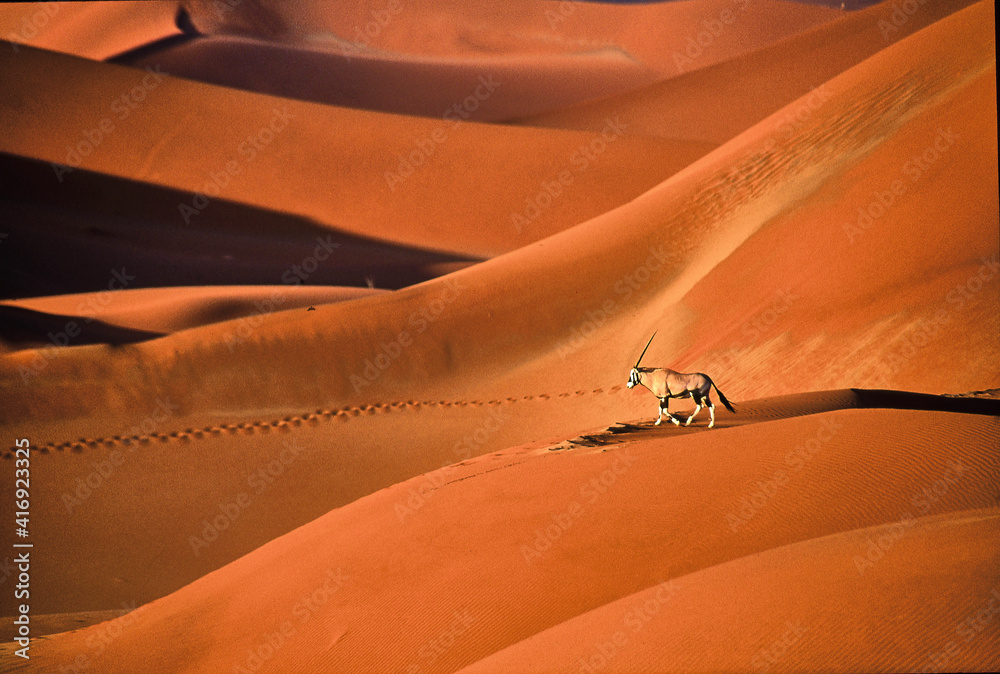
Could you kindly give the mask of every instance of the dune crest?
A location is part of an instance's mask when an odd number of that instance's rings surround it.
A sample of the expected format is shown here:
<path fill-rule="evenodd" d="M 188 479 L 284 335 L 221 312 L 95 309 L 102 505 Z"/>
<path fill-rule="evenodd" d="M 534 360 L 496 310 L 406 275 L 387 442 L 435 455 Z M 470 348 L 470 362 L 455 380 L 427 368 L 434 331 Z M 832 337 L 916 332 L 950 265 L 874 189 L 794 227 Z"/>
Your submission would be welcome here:
<path fill-rule="evenodd" d="M 789 661 L 805 663 L 874 661 L 902 668 L 937 651 L 936 642 L 913 645 L 903 638 L 868 651 L 854 615 L 840 611 L 837 590 L 870 597 L 871 586 L 893 588 L 907 618 L 893 623 L 899 634 L 923 634 L 930 616 L 915 607 L 961 596 L 947 614 L 957 620 L 989 598 L 990 584 L 998 583 L 994 547 L 985 543 L 972 557 L 954 554 L 968 539 L 996 535 L 996 461 L 991 448 L 998 417 L 938 412 L 875 409 L 835 411 L 677 437 L 651 436 L 599 451 L 583 447 L 566 451 L 514 448 L 418 477 L 339 508 L 137 612 L 133 623 L 96 663 L 112 671 L 128 670 L 140 644 L 175 642 L 197 620 L 200 634 L 219 647 L 183 651 L 165 646 L 141 655 L 161 668 L 210 671 L 248 665 L 271 633 L 284 634 L 283 666 L 360 671 L 405 670 L 409 664 L 449 672 L 516 644 L 511 651 L 483 661 L 484 672 L 520 665 L 519 647 L 531 658 L 541 652 L 561 670 L 591 651 L 583 638 L 547 641 L 547 629 L 562 630 L 594 618 L 593 635 L 615 627 L 622 614 L 610 602 L 629 604 L 665 583 L 678 585 L 654 629 L 685 644 L 679 664 L 697 667 L 753 656 L 786 620 L 800 619 L 833 634 Z M 710 619 L 718 592 L 732 593 L 731 578 L 761 577 L 748 591 L 767 598 L 767 619 L 731 653 L 712 648 L 716 660 L 696 659 L 719 635 L 699 627 L 702 614 Z M 50 639 L 39 652 L 73 653 L 100 625 Z M 769 584 L 784 582 L 775 567 L 788 569 L 804 589 L 782 601 Z M 277 564 L 296 571 L 247 592 L 248 582 Z M 733 630 L 760 603 L 752 598 L 732 604 Z M 672 658 L 655 638 L 629 657 Z M 956 662 L 979 662 L 996 648 L 986 639 Z M 807 598 L 832 574 L 838 579 L 817 609 Z M 301 601 L 322 586 L 322 605 L 302 616 Z M 925 577 L 934 568 L 934 580 L 917 592 L 896 578 Z M 868 560 L 869 542 L 893 531 L 886 550 Z M 259 606 L 278 607 L 268 621 L 256 621 Z M 941 443 L 957 431 L 964 438 L 960 448 Z M 447 649 L 432 646 L 447 631 L 454 637 Z M 700 611 L 672 608 L 681 601 L 704 606 Z M 950 621 L 940 621 L 938 634 L 946 638 Z M 770 413 L 781 415 L 783 401 L 773 401 Z M 429 563 L 445 551 L 449 564 Z M 203 606 L 216 607 L 211 618 L 201 612 Z M 892 602 L 879 615 L 890 619 Z"/>
<path fill-rule="evenodd" d="M 987 27 L 993 7 L 981 2 L 905 39 L 830 81 L 831 99 L 787 136 L 776 135 L 770 118 L 630 202 L 559 234 L 455 273 L 398 291 L 300 312 L 274 312 L 235 346 L 231 338 L 239 324 L 222 322 L 119 348 L 79 346 L 46 353 L 28 350 L 0 358 L 1 424 L 12 438 L 21 419 L 31 418 L 34 444 L 49 449 L 38 517 L 74 516 L 71 530 L 51 526 L 50 550 L 85 550 L 90 562 L 68 568 L 54 552 L 48 558 L 54 585 L 45 612 L 114 608 L 124 600 L 158 598 L 337 507 L 395 483 L 475 455 L 652 415 L 655 404 L 645 393 L 622 391 L 628 368 L 653 329 L 661 329 L 647 362 L 707 371 L 732 400 L 848 385 L 908 388 L 934 393 L 996 387 L 996 331 L 985 330 L 997 290 L 979 257 L 997 253 L 995 175 L 995 126 L 980 112 L 990 102 L 995 58 Z M 953 143 L 901 202 L 854 243 L 841 226 L 871 199 L 867 190 L 933 143 L 939 127 L 957 122 L 970 143 Z M 924 348 L 891 346 L 902 360 L 887 368 L 886 335 L 935 315 L 938 306 L 913 302 L 947 298 L 954 287 L 977 277 L 980 284 L 929 336 Z M 239 521 L 204 552 L 189 545 L 209 517 L 246 494 Z M 99 489 L 79 507 L 72 500 L 77 482 L 111 457 L 125 458 L 109 489 Z M 280 470 L 293 489 L 261 489 L 251 478 L 290 447 L 301 447 Z M 772 321 L 771 304 L 784 283 L 802 299 Z M 907 253 L 896 265 L 878 255 L 888 243 L 901 241 Z M 211 478 L 192 487 L 185 479 L 192 460 Z M 174 545 L 158 553 L 158 531 L 170 531 Z M 916 216 L 937 212 L 921 221 L 923 236 L 907 237 Z M 93 384 L 109 378 L 123 384 L 110 390 Z M 756 274 L 748 277 L 727 267 L 731 261 Z M 135 507 L 136 493 L 150 494 L 143 507 Z M 182 504 L 168 497 L 181 490 L 189 495 Z M 834 199 L 854 188 L 861 197 Z M 919 277 L 909 292 L 894 289 Z"/>
<path fill-rule="evenodd" d="M 995 8 L 987 2 L 885 3 L 854 13 L 801 3 L 701 0 L 628 6 L 519 0 L 504 6 L 443 0 L 277 3 L 185 2 L 175 19 L 183 35 L 158 39 L 164 7 L 88 6 L 53 19 L 48 36 L 0 44 L 0 433 L 0 463 L 12 485 L 30 455 L 31 556 L 31 661 L 0 645 L 4 671 L 351 671 L 587 671 L 997 669 L 1000 644 L 993 607 L 1000 598 L 997 546 L 1000 408 L 1000 213 L 996 113 Z M 707 374 L 735 405 L 682 427 L 651 425 L 660 404 L 646 389 L 625 387 L 630 368 L 654 332 L 642 364 Z M 119 17 L 121 28 L 107 39 L 85 33 Z M 17 630 L 9 600 L 0 609 L 2 631 Z M 674 399 L 669 410 L 685 419 L 694 404 Z M 0 586 L 14 576 L 0 554 Z"/>

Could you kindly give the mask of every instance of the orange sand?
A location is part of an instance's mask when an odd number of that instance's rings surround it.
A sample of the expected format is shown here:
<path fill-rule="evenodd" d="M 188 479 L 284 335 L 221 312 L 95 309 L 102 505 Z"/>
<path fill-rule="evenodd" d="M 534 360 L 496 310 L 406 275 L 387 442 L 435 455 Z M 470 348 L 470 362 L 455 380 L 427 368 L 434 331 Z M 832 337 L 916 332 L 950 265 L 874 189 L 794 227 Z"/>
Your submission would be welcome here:
<path fill-rule="evenodd" d="M 497 122 L 526 102 L 555 112 L 514 124 L 447 121 L 421 115 L 441 100 L 402 93 L 412 115 L 329 105 L 165 75 L 71 173 L 53 169 L 147 72 L 40 49 L 82 50 L 83 39 L 0 49 L 0 144 L 4 353 L 0 353 L 0 435 L 32 442 L 32 612 L 36 624 L 29 662 L 0 649 L 13 671 L 57 671 L 68 664 L 94 671 L 552 671 L 835 670 L 997 669 L 1000 633 L 989 609 L 999 586 L 996 401 L 855 391 L 860 388 L 953 393 L 1000 388 L 1000 293 L 994 11 L 987 2 L 924 7 L 882 48 L 871 28 L 892 4 L 851 14 L 805 5 L 769 2 L 774 24 L 748 20 L 699 71 L 674 77 L 662 36 L 722 10 L 719 0 L 632 7 L 583 6 L 559 43 L 537 37 L 538 7 L 524 2 L 489 29 L 486 5 L 411 4 L 354 63 L 398 76 L 404 63 L 452 96 L 444 65 L 524 60 L 523 84 Z M 185 5 L 205 44 L 286 44 L 292 73 L 372 9 L 251 4 L 213 22 L 204 5 Z M 705 412 L 688 428 L 648 427 L 657 405 L 647 391 L 625 389 L 628 370 L 655 329 L 644 364 L 708 372 L 738 408 L 708 433 Z M 661 82 L 582 106 L 563 107 L 588 85 L 563 75 L 590 58 L 580 40 L 612 40 Z M 98 305 L 92 333 L 42 350 L 52 327 L 87 318 L 84 298 Z M 435 149 L 412 174 L 389 187 L 385 173 L 428 137 Z M 512 219 L 565 171 L 570 177 L 527 224 Z M 229 161 L 238 168 L 205 208 L 183 215 Z M 280 118 L 292 114 L 251 160 L 240 144 Z M 288 301 L 264 312 L 255 302 L 277 288 Z M 135 277 L 125 289 L 106 289 L 122 268 Z M 136 612 L 74 631 L 125 605 Z M 598 110 L 615 121 L 620 132 L 593 126 Z M 4 479 L 13 482 L 13 453 L 4 450 Z M 585 168 L 573 159 L 582 146 L 594 148 Z M 647 424 L 603 433 L 615 421 Z"/>

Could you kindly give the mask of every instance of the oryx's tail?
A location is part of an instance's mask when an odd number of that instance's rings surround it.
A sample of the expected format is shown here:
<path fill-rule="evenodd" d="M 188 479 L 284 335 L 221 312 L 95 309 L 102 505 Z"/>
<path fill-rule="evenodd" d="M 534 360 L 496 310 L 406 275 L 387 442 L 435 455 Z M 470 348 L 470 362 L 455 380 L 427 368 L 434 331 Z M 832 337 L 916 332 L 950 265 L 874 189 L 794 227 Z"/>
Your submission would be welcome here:
<path fill-rule="evenodd" d="M 715 389 L 718 395 L 720 400 L 729 412 L 735 414 L 736 412 L 732 405 L 721 391 L 713 381 L 709 379 L 710 383 Z"/>

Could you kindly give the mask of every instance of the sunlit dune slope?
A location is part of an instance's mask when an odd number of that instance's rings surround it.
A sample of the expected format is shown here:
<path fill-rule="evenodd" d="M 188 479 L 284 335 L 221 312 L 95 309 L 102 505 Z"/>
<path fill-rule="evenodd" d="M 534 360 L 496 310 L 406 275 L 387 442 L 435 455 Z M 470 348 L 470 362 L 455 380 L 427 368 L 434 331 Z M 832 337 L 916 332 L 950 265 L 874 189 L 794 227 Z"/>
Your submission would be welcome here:
<path fill-rule="evenodd" d="M 898 2 L 884 2 L 861 11 L 846 13 L 827 23 L 748 53 L 705 67 L 699 61 L 681 62 L 675 77 L 634 91 L 522 120 L 527 125 L 584 130 L 598 128 L 608 112 L 627 109 L 633 122 L 630 133 L 722 143 L 802 96 L 806 105 L 772 118 L 774 133 L 787 134 L 816 108 L 824 104 L 829 93 L 823 83 L 888 46 L 970 4 L 970 0 L 949 0 L 919 5 L 919 11 L 904 11 Z"/>
<path fill-rule="evenodd" d="M 605 667 L 620 672 L 763 671 L 993 671 L 1000 660 L 1000 640 L 988 614 L 1000 599 L 1000 511 L 995 507 L 847 532 L 763 552 L 664 583 L 600 607 L 478 662 L 462 672 L 576 672 Z"/>
<path fill-rule="evenodd" d="M 96 60 L 108 58 L 141 45 L 181 35 L 175 21 L 180 2 L 159 0 L 147 1 L 116 0 L 112 2 L 15 2 L 0 4 L 0 38 L 16 43 L 73 54 Z"/>
<path fill-rule="evenodd" d="M 413 479 L 336 510 L 135 613 L 118 638 L 90 662 L 104 671 L 127 671 L 139 662 L 164 670 L 224 671 L 261 661 L 286 671 L 360 671 L 453 671 L 522 641 L 498 662 L 522 665 L 533 635 L 548 645 L 544 662 L 568 666 L 617 625 L 619 606 L 656 595 L 657 585 L 674 579 L 679 589 L 658 608 L 660 616 L 623 662 L 643 660 L 707 667 L 730 665 L 781 638 L 785 621 L 801 621 L 811 627 L 792 663 L 814 663 L 827 656 L 868 668 L 879 662 L 904 668 L 941 649 L 956 621 L 986 602 L 997 580 L 995 511 L 1000 470 L 993 447 L 997 417 L 900 410 L 846 410 L 670 438 L 642 439 L 601 449 L 581 447 L 565 451 L 512 449 Z M 54 664 L 81 650 L 102 625 L 37 643 L 33 661 Z M 989 636 L 955 662 L 974 663 L 997 657 L 997 640 Z M 871 540 L 891 536 L 881 557 L 873 553 L 870 567 L 856 560 L 869 554 Z M 549 641 L 543 631 L 559 625 L 573 638 Z M 741 633 L 731 653 L 711 647 Z M 947 523 L 933 517 L 972 511 Z M 679 653 L 662 646 L 661 636 L 678 644 Z M 713 616 L 716 631 L 700 629 Z M 878 596 L 884 607 L 866 612 Z M 977 523 L 969 519 L 978 511 L 988 518 Z M 917 611 L 921 604 L 947 610 Z M 807 597 L 825 584 L 813 604 Z M 784 582 L 789 594 L 773 593 Z M 586 637 L 573 630 L 579 620 Z"/>
<path fill-rule="evenodd" d="M 787 137 L 774 137 L 766 120 L 625 205 L 552 237 L 456 273 L 399 291 L 304 311 L 276 312 L 234 344 L 237 323 L 223 322 L 135 345 L 20 352 L 0 358 L 0 425 L 8 437 L 21 437 L 28 419 L 40 469 L 35 501 L 46 557 L 38 562 L 50 612 L 105 608 L 166 594 L 334 508 L 403 480 L 494 449 L 574 434 L 624 419 L 651 418 L 656 408 L 647 392 L 622 390 L 627 373 L 652 330 L 660 330 L 643 363 L 666 366 L 705 362 L 725 345 L 734 315 L 760 331 L 759 346 L 794 340 L 780 360 L 761 347 L 746 356 L 749 367 L 717 362 L 709 374 L 734 401 L 819 387 L 896 386 L 909 381 L 928 393 L 996 387 L 997 372 L 982 364 L 999 350 L 985 310 L 996 297 L 996 279 L 986 268 L 978 291 L 932 335 L 933 342 L 896 370 L 877 367 L 885 355 L 872 330 L 935 310 L 927 299 L 946 297 L 955 284 L 979 274 L 982 254 L 996 251 L 995 128 L 987 106 L 995 71 L 991 5 L 980 2 L 894 45 L 829 82 L 831 98 Z M 929 171 L 849 247 L 842 219 L 857 211 L 856 194 L 866 195 L 934 141 L 940 125 L 955 127 L 968 142 L 953 142 Z M 729 260 L 761 250 L 758 261 L 784 273 L 779 279 L 749 264 L 756 276 L 742 277 L 726 268 Z M 764 319 L 773 294 L 787 286 L 801 298 L 777 320 Z M 239 516 L 202 548 L 206 525 L 236 503 Z M 114 474 L 81 497 L 78 482 L 113 459 Z M 909 271 L 879 253 L 904 238 Z M 274 462 L 282 481 L 258 482 L 254 476 Z"/>
<path fill-rule="evenodd" d="M 984 189 L 997 181 L 996 90 L 994 65 L 941 105 L 924 111 L 873 151 L 862 162 L 823 183 L 807 202 L 777 217 L 699 282 L 683 301 L 678 316 L 692 316 L 689 343 L 674 355 L 680 368 L 728 372 L 736 395 L 751 394 L 757 380 L 796 381 L 796 386 L 816 390 L 847 381 L 925 391 L 977 390 L 995 386 L 1000 377 L 1000 224 L 997 192 Z M 788 255 L 776 257 L 768 253 L 805 230 L 809 232 Z M 900 80 L 884 97 L 905 99 L 917 84 Z M 739 307 L 719 300 L 734 293 L 742 295 Z"/>

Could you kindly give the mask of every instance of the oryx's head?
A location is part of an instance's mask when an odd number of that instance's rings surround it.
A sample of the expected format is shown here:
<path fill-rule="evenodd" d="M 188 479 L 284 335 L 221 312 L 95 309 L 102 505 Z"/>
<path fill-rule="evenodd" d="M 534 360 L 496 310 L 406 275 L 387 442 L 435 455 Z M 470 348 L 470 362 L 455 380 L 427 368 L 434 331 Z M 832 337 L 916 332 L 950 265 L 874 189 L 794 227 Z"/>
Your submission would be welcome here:
<path fill-rule="evenodd" d="M 640 380 L 640 373 L 638 367 L 640 362 L 653 338 L 655 337 L 656 332 L 654 332 L 636 363 L 631 370 L 629 379 L 626 387 L 630 389 L 636 385 L 641 383 Z"/>

